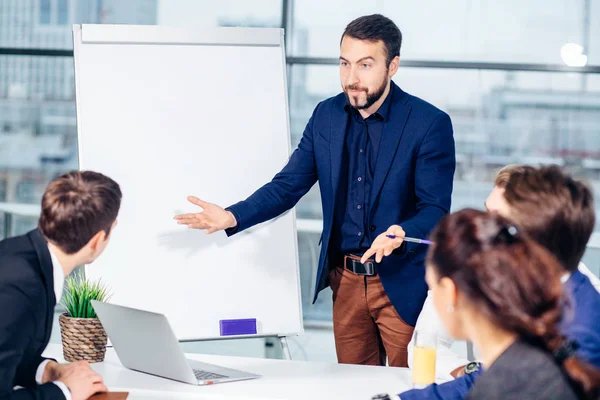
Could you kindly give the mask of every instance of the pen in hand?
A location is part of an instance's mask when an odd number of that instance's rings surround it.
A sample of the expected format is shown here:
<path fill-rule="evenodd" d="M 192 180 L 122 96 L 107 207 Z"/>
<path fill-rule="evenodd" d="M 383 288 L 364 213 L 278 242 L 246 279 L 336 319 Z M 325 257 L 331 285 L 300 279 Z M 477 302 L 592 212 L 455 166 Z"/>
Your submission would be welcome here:
<path fill-rule="evenodd" d="M 415 238 L 407 237 L 401 238 L 403 241 L 416 243 L 429 245 L 433 244 L 433 242 L 428 240 Z M 395 235 L 387 234 L 389 235 L 385 235 L 389 238 L 394 239 L 399 238 Z"/>

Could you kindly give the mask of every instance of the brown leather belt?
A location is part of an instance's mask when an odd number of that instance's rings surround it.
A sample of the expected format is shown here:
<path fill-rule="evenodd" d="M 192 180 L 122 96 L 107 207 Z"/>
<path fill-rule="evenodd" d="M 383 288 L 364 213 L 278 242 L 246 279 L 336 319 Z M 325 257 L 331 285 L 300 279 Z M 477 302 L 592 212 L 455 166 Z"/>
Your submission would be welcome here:
<path fill-rule="evenodd" d="M 371 259 L 367 260 L 363 265 L 360 261 L 361 257 L 354 255 L 344 255 L 344 268 L 347 269 L 357 275 L 372 276 L 377 275 L 376 263 Z"/>

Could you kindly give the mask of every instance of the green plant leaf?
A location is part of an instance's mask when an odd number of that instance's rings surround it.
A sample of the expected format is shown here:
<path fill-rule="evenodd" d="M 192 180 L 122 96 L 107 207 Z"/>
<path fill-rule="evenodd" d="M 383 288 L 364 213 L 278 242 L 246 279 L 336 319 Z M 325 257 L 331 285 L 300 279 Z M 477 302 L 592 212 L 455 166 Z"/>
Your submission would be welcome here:
<path fill-rule="evenodd" d="M 93 308 L 91 300 L 95 300 L 103 302 L 109 302 L 111 295 L 106 285 L 100 280 L 92 281 L 84 279 L 79 273 L 68 277 L 65 282 L 66 292 L 61 302 L 66 309 L 68 316 L 75 318 L 96 318 L 97 316 Z"/>

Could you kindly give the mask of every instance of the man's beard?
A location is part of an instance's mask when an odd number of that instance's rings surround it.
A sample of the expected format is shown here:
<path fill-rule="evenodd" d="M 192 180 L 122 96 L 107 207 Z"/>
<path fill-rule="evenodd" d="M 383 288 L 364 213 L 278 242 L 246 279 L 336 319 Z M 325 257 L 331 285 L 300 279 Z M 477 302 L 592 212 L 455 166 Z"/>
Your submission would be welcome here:
<path fill-rule="evenodd" d="M 361 88 L 354 85 L 350 85 L 345 88 L 344 92 L 349 102 L 355 109 L 360 110 L 367 109 L 379 100 L 383 95 L 387 86 L 387 79 L 384 78 L 379 88 L 374 92 L 369 94 L 365 88 Z M 366 100 L 363 104 L 359 104 L 353 105 L 350 99 L 350 95 L 347 93 L 351 90 L 363 90 L 367 95 Z M 357 100 L 357 95 L 356 97 L 352 96 Z"/>

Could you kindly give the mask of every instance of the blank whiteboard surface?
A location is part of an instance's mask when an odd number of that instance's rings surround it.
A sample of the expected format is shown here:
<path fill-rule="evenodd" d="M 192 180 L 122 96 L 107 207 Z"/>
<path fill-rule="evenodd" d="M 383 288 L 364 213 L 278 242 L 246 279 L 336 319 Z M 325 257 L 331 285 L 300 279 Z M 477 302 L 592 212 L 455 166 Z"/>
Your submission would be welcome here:
<path fill-rule="evenodd" d="M 298 334 L 303 331 L 294 211 L 229 238 L 222 231 L 211 235 L 176 224 L 173 215 L 201 210 L 187 202 L 186 195 L 194 195 L 224 207 L 243 199 L 274 176 L 288 161 L 290 150 L 283 36 L 281 29 L 219 28 L 202 31 L 155 26 L 74 25 L 73 29 L 80 169 L 99 171 L 116 180 L 121 186 L 123 198 L 117 226 L 103 255 L 85 269 L 91 279 L 101 278 L 111 287 L 113 303 L 166 314 L 179 340 L 220 338 L 219 320 L 257 318 L 257 336 Z"/>

